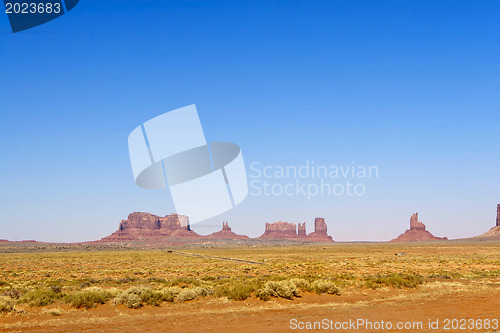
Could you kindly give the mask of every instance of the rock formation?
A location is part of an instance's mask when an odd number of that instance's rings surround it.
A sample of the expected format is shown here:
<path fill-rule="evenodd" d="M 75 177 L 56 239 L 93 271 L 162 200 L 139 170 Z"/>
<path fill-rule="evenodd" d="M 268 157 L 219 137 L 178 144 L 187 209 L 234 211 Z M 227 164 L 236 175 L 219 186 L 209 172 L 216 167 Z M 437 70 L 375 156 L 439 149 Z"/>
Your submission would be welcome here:
<path fill-rule="evenodd" d="M 229 226 L 228 222 L 223 222 L 221 230 L 210 235 L 206 236 L 201 236 L 191 230 L 188 217 L 183 215 L 173 214 L 161 217 L 148 213 L 138 212 L 130 213 L 127 219 L 121 221 L 117 231 L 97 242 L 128 242 L 133 241 L 157 243 L 169 241 L 176 239 L 183 238 L 192 239 L 196 241 L 203 241 L 204 239 L 223 240 L 245 240 L 250 238 L 245 235 L 239 235 L 233 232 Z M 323 218 L 315 218 L 315 231 L 307 235 L 305 222 L 296 224 L 287 222 L 266 223 L 265 232 L 259 239 L 290 240 L 300 240 L 312 242 L 333 242 L 332 237 L 327 234 L 327 226 Z"/>
<path fill-rule="evenodd" d="M 424 224 L 423 223 L 418 221 L 418 213 L 416 213 L 412 215 L 410 219 L 410 230 L 424 230 L 426 229 Z"/>
<path fill-rule="evenodd" d="M 498 203 L 497 208 L 496 225 L 490 229 L 490 230 L 483 234 L 479 236 L 475 237 L 476 238 L 481 238 L 496 239 L 500 239 L 500 203 L 499 205 Z"/>
<path fill-rule="evenodd" d="M 331 242 L 333 241 L 332 237 L 327 234 L 327 226 L 324 220 L 324 218 L 315 218 L 315 224 L 314 222 L 315 229 L 316 230 L 308 235 L 307 234 L 307 239 L 312 241 L 319 242 Z"/>
<path fill-rule="evenodd" d="M 101 240 L 105 242 L 133 241 L 137 240 L 156 241 L 160 241 L 165 238 L 169 237 L 174 238 L 195 238 L 202 237 L 190 230 L 189 221 L 188 217 L 183 215 L 173 214 L 161 217 L 149 213 L 136 212 L 129 214 L 127 220 L 122 220 L 117 231 Z"/>
<path fill-rule="evenodd" d="M 298 224 L 298 228 L 294 223 L 283 222 L 266 223 L 266 228 L 264 234 L 260 238 L 264 239 L 303 240 L 315 242 L 331 242 L 333 241 L 332 237 L 327 234 L 327 226 L 323 218 L 315 218 L 315 231 L 307 235 L 305 222 Z"/>
<path fill-rule="evenodd" d="M 497 215 L 496 222 L 496 226 L 500 226 L 500 204 L 498 204 L 497 207 Z"/>
<path fill-rule="evenodd" d="M 270 223 L 266 223 L 265 227 L 265 231 L 261 238 L 282 239 L 297 239 L 297 226 L 293 223 L 279 221 L 279 222 Z"/>
<path fill-rule="evenodd" d="M 298 231 L 297 235 L 299 238 L 303 238 L 306 237 L 306 226 L 305 222 L 301 223 L 298 223 Z"/>
<path fill-rule="evenodd" d="M 416 213 L 411 216 L 410 221 L 410 229 L 406 231 L 395 239 L 391 240 L 391 242 L 413 242 L 424 241 L 443 240 L 447 240 L 446 236 L 442 238 L 433 236 L 428 230 L 427 232 L 425 225 L 421 222 L 418 221 L 418 213 Z"/>
<path fill-rule="evenodd" d="M 222 226 L 222 230 L 221 230 L 210 235 L 206 236 L 206 238 L 213 239 L 232 239 L 236 240 L 249 239 L 249 237 L 245 235 L 239 235 L 231 231 L 231 229 L 228 224 L 228 222 L 223 222 Z"/>

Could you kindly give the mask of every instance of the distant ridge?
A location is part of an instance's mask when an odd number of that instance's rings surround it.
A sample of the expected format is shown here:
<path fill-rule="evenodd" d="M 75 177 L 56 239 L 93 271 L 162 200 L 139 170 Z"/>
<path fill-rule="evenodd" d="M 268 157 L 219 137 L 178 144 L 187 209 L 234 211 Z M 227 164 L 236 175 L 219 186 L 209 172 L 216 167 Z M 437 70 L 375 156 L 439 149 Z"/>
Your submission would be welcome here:
<path fill-rule="evenodd" d="M 248 240 L 252 238 L 245 235 L 239 235 L 233 232 L 229 226 L 228 222 L 223 222 L 221 230 L 206 236 L 202 236 L 191 230 L 188 216 L 173 214 L 162 217 L 152 214 L 144 212 L 135 212 L 130 214 L 126 220 L 122 220 L 119 225 L 118 230 L 96 242 L 132 242 L 136 241 L 148 243 L 162 243 L 171 241 L 177 239 L 184 239 L 196 241 L 205 239 L 214 240 Z M 263 235 L 257 239 L 261 240 L 265 239 L 280 240 L 301 240 L 309 242 L 333 242 L 332 237 L 327 234 L 327 226 L 323 218 L 315 218 L 315 231 L 307 235 L 305 223 L 299 223 L 297 233 L 297 226 L 292 223 L 284 222 L 266 223 L 266 229 Z"/>

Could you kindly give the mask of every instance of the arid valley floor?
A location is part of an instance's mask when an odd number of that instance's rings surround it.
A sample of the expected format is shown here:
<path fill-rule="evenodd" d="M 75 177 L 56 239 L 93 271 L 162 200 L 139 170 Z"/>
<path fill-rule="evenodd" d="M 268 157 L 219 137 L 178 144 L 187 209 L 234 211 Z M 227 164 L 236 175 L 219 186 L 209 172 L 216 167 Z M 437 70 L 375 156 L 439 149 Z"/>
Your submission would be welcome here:
<path fill-rule="evenodd" d="M 356 329 L 332 329 L 327 331 L 358 332 L 495 332 L 494 320 L 500 319 L 500 241 L 439 241 L 423 243 L 338 243 L 322 244 L 255 242 L 214 243 L 148 248 L 138 246 L 80 245 L 10 242 L 0 244 L 0 332 L 276 332 L 307 331 L 298 328 L 320 322 L 343 323 L 360 320 L 374 324 L 384 321 L 394 326 L 390 329 L 370 329 L 363 325 Z M 395 328 L 398 323 L 417 326 Z M 429 320 L 440 325 L 429 328 Z"/>

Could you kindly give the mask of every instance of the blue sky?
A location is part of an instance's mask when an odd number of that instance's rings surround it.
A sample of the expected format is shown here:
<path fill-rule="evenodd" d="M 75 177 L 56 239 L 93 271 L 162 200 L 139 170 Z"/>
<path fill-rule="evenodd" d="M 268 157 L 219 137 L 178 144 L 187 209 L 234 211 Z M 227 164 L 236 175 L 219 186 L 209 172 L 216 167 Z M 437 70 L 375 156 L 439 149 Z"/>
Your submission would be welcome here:
<path fill-rule="evenodd" d="M 264 230 L 264 223 L 276 221 L 305 222 L 311 232 L 315 216 L 324 217 L 335 240 L 390 240 L 408 228 L 410 215 L 415 211 L 433 234 L 452 238 L 473 236 L 484 232 L 494 225 L 496 203 L 500 203 L 499 144 L 500 92 L 500 2 L 491 1 L 82 1 L 69 13 L 47 24 L 16 34 L 11 33 L 6 14 L 0 15 L 0 182 L 0 237 L 13 240 L 78 241 L 99 239 L 116 230 L 120 220 L 133 211 L 146 211 L 163 216 L 175 211 L 168 191 L 145 190 L 135 186 L 128 157 L 127 136 L 136 126 L 164 112 L 195 103 L 208 141 L 228 141 L 240 144 L 247 167 L 254 161 L 267 165 L 301 165 L 309 161 L 325 165 L 377 165 L 379 178 L 366 180 L 366 195 L 359 197 L 278 197 L 250 196 L 232 211 L 193 227 L 202 234 L 218 230 L 226 219 L 236 232 L 258 237 Z"/>

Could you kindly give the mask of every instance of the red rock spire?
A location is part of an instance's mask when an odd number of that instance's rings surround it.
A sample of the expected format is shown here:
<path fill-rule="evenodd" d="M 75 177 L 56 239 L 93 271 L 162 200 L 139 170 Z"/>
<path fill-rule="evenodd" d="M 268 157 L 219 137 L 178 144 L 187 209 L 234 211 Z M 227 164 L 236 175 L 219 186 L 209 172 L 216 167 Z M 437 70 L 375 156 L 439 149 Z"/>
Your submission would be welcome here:
<path fill-rule="evenodd" d="M 497 207 L 497 215 L 496 222 L 496 226 L 500 226 L 500 204 L 498 204 Z"/>

